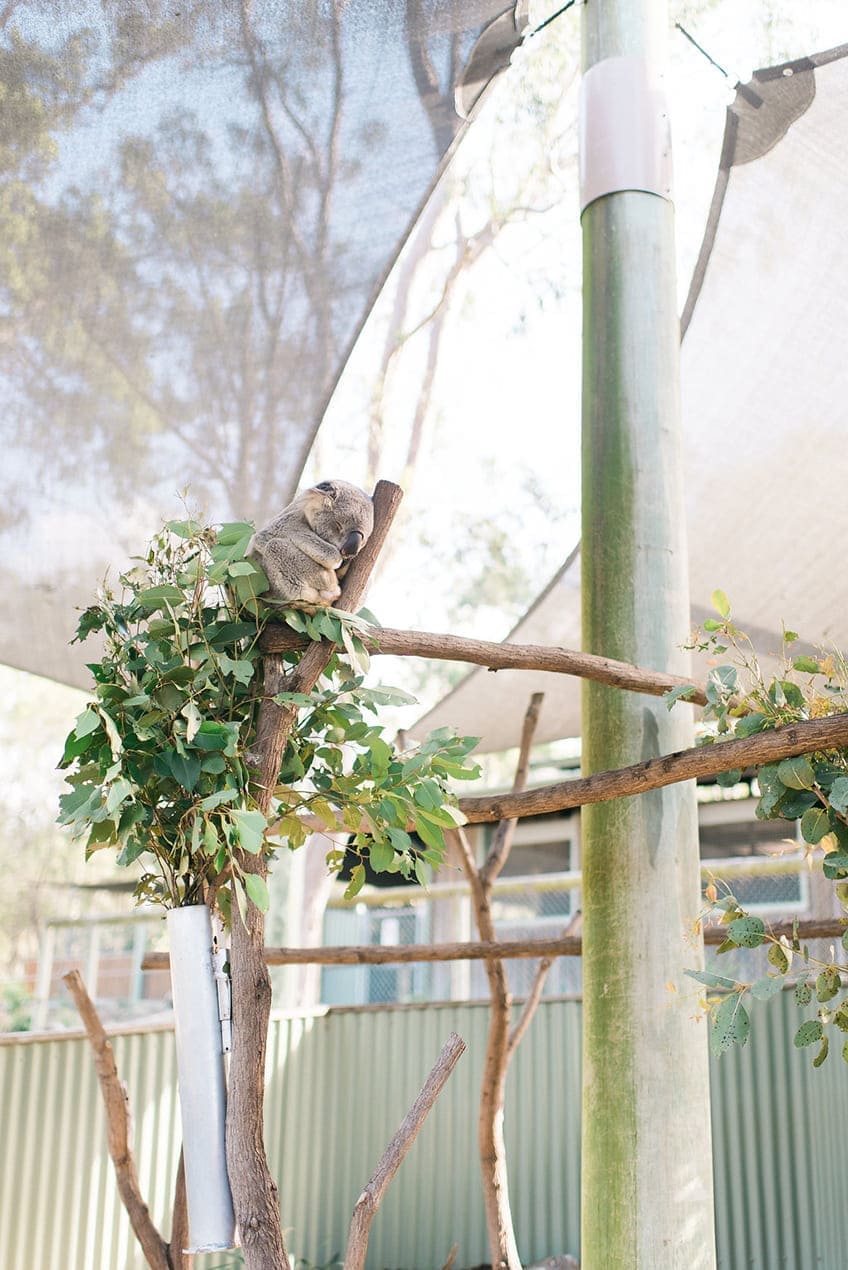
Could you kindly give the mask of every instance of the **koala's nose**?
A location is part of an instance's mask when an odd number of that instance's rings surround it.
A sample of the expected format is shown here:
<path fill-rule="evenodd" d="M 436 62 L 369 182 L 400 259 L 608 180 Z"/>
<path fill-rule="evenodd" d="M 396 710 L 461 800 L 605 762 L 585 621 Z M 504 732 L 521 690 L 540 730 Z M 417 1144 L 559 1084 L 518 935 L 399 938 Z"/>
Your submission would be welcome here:
<path fill-rule="evenodd" d="M 343 557 L 348 558 L 355 556 L 362 546 L 364 539 L 364 535 L 358 531 L 351 531 L 340 547 L 340 551 Z"/>

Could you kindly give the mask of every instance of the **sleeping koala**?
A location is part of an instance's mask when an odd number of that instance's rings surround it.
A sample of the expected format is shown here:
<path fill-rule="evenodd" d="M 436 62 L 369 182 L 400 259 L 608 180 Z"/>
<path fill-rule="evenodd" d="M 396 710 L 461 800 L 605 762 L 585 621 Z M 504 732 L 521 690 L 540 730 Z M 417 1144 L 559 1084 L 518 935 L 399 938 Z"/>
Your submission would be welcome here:
<path fill-rule="evenodd" d="M 341 595 L 337 572 L 358 552 L 373 529 L 373 506 L 371 498 L 359 488 L 342 480 L 322 481 L 298 495 L 277 518 L 254 535 L 248 554 L 265 572 L 271 587 L 263 598 L 273 603 L 329 606 Z"/>

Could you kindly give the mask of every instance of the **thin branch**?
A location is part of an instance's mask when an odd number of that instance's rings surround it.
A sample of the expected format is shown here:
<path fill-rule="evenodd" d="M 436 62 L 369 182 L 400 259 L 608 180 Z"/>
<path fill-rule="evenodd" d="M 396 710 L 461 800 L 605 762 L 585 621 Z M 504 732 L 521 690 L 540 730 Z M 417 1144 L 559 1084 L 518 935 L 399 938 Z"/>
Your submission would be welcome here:
<path fill-rule="evenodd" d="M 688 779 L 710 777 L 731 770 L 758 767 L 800 754 L 848 747 L 848 711 L 836 715 L 803 721 L 746 737 L 696 747 L 587 777 L 555 783 L 517 795 L 508 794 L 459 798 L 458 805 L 471 823 L 491 822 L 509 817 L 533 816 L 639 794 Z"/>
<path fill-rule="evenodd" d="M 189 1246 L 190 1241 L 184 1159 L 184 1152 L 181 1148 L 175 1185 L 169 1249 L 170 1260 L 173 1270 L 190 1270 L 193 1265 L 193 1255 L 182 1251 Z"/>
<path fill-rule="evenodd" d="M 456 1033 L 451 1033 L 419 1094 L 384 1153 L 354 1208 L 344 1261 L 344 1270 L 363 1270 L 371 1224 L 381 1201 L 440 1093 L 467 1045 Z"/>
<path fill-rule="evenodd" d="M 316 964 L 321 965 L 373 965 L 409 963 L 556 957 L 582 955 L 582 936 L 575 934 L 551 939 L 530 939 L 510 941 L 478 941 L 409 945 L 379 946 L 372 945 L 334 946 L 306 948 L 268 947 L 263 952 L 268 965 Z M 828 919 L 781 920 L 769 924 L 768 933 L 776 938 L 800 939 L 839 938 L 845 932 L 848 919 Z M 703 928 L 704 944 L 719 945 L 727 936 L 727 926 L 707 923 Z M 142 962 L 142 970 L 161 970 L 169 967 L 169 953 L 147 953 Z"/>
<path fill-rule="evenodd" d="M 79 972 L 73 969 L 62 978 L 73 998 L 91 1044 L 107 1120 L 108 1150 L 114 1165 L 119 1193 L 147 1262 L 155 1270 L 172 1270 L 168 1246 L 153 1223 L 148 1207 L 142 1196 L 130 1140 L 131 1135 L 127 1093 L 118 1075 L 112 1047 Z"/>
<path fill-rule="evenodd" d="M 514 795 L 522 793 L 526 788 L 529 771 L 530 753 L 539 719 L 544 693 L 536 693 L 532 695 L 524 718 L 518 758 L 512 791 Z M 503 819 L 497 826 L 486 860 L 480 870 L 481 881 L 488 895 L 493 883 L 500 873 L 509 855 L 517 823 L 517 819 Z"/>
<path fill-rule="evenodd" d="M 626 662 L 558 647 L 493 642 L 441 633 L 409 631 L 383 627 L 371 629 L 366 636 L 371 654 L 387 654 L 464 662 L 485 666 L 492 671 L 507 669 L 533 670 L 569 674 L 633 691 L 659 697 L 674 688 L 691 685 L 693 690 L 686 699 L 701 706 L 706 704 L 705 688 L 684 677 L 641 668 Z M 269 652 L 285 651 L 305 647 L 309 641 L 282 625 L 267 628 L 262 638 L 262 647 Z"/>
<path fill-rule="evenodd" d="M 521 1012 L 508 1037 L 506 1058 L 507 1066 L 512 1059 L 515 1051 L 526 1033 L 541 998 L 548 973 L 556 958 L 549 955 L 542 958 L 537 965 L 530 991 L 524 1002 Z"/>

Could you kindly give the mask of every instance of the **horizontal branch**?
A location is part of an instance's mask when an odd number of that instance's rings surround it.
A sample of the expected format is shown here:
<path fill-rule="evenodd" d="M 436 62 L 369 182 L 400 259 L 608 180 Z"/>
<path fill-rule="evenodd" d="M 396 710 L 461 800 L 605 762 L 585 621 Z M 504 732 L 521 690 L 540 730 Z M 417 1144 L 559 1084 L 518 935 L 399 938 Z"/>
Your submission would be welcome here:
<path fill-rule="evenodd" d="M 800 754 L 848 747 L 848 711 L 836 715 L 795 723 L 747 737 L 700 746 L 587 777 L 559 782 L 518 794 L 485 795 L 459 798 L 459 806 L 469 822 L 476 823 L 543 814 L 634 795 L 689 779 L 711 777 L 727 771 L 758 767 Z"/>
<path fill-rule="evenodd" d="M 632 664 L 596 655 L 551 646 L 514 644 L 473 639 L 447 634 L 373 627 L 365 638 L 372 653 L 464 662 L 484 666 L 490 670 L 517 669 L 567 674 L 637 692 L 659 696 L 674 688 L 691 684 L 691 679 L 656 671 L 642 669 Z M 306 647 L 310 641 L 283 625 L 275 625 L 266 629 L 261 642 L 264 652 L 282 652 Z M 687 699 L 699 705 L 707 704 L 703 687 L 694 685 L 694 690 Z"/>
<path fill-rule="evenodd" d="M 449 942 L 433 944 L 379 946 L 363 945 L 305 948 L 267 947 L 264 952 L 267 965 L 317 964 L 324 965 L 373 965 L 406 963 L 578 956 L 582 955 L 582 936 L 574 934 L 553 939 L 533 939 L 502 941 Z M 807 939 L 840 937 L 846 928 L 846 920 L 832 919 L 783 920 L 768 924 L 768 932 L 776 937 Z M 142 962 L 142 970 L 166 970 L 170 965 L 168 953 L 147 953 Z M 715 924 L 704 926 L 704 943 L 717 946 L 727 938 L 727 927 Z M 421 898 L 427 898 L 427 892 L 421 892 Z"/>

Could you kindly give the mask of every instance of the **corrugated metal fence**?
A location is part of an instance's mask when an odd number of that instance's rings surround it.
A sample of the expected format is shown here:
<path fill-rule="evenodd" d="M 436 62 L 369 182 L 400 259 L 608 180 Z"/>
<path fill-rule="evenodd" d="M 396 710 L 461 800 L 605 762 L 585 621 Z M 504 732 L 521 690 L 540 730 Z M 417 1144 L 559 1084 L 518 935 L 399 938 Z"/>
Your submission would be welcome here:
<path fill-rule="evenodd" d="M 487 1006 L 450 1004 L 421 1007 L 333 1010 L 323 1015 L 273 1020 L 269 1039 L 267 1141 L 293 1253 L 314 1266 L 324 1266 L 343 1250 L 350 1210 L 384 1146 L 404 1115 L 449 1031 L 458 1030 L 469 1046 L 385 1200 L 372 1230 L 368 1266 L 394 1270 L 433 1270 L 443 1264 L 454 1241 L 459 1242 L 457 1268 L 488 1261 L 476 1151 L 477 1090 L 487 1025 Z M 837 1054 L 817 1072 L 791 1042 L 801 1015 L 789 994 L 757 1008 L 751 1041 L 743 1052 L 726 1056 L 712 1070 L 720 1264 L 726 1270 L 842 1270 L 848 1263 L 848 1207 L 843 1200 L 848 1167 L 848 1071 Z M 3 1112 L 0 1151 L 0 1265 L 5 1270 L 144 1270 L 119 1200 L 106 1150 L 104 1119 L 87 1042 L 80 1038 L 0 1042 L 0 1092 Z M 514 1217 L 523 1262 L 579 1247 L 580 1002 L 544 1000 L 511 1069 L 506 1127 Z M 166 1227 L 179 1139 L 173 1035 L 161 1030 L 114 1037 L 117 1064 L 130 1093 L 141 1184 L 157 1222 Z M 197 1257 L 198 1270 L 239 1265 L 239 1258 Z"/>

